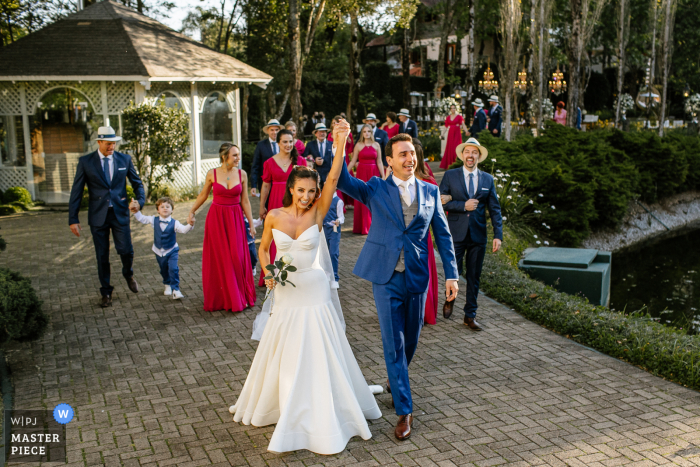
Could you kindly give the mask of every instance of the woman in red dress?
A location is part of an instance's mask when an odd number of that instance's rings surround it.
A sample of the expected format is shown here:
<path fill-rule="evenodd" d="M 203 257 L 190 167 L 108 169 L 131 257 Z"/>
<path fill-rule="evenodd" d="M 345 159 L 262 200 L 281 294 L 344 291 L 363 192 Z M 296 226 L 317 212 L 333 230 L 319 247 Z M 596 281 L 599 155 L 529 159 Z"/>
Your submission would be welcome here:
<path fill-rule="evenodd" d="M 248 219 L 251 236 L 256 236 L 248 193 L 248 178 L 246 172 L 237 168 L 240 161 L 240 149 L 232 143 L 224 143 L 221 147 L 219 153 L 222 164 L 220 168 L 211 169 L 207 174 L 205 184 L 189 214 L 191 220 L 194 220 L 195 214 L 213 190 L 213 201 L 206 217 L 204 235 L 202 262 L 202 275 L 204 298 L 203 310 L 208 311 L 228 310 L 237 312 L 255 304 L 256 296 L 254 281 L 243 216 Z"/>
<path fill-rule="evenodd" d="M 361 135 L 362 135 L 361 141 L 355 146 L 352 159 L 348 165 L 348 171 L 357 166 L 357 172 L 356 177 L 366 182 L 375 176 L 380 177 L 384 177 L 384 168 L 381 156 L 381 149 L 379 145 L 373 138 L 372 127 L 367 124 L 362 127 Z M 354 216 L 353 233 L 365 235 L 368 234 L 371 224 L 371 213 L 366 206 L 356 200 L 354 210 Z"/>
<path fill-rule="evenodd" d="M 294 139 L 294 146 L 297 150 L 298 154 L 304 154 L 305 150 L 305 145 L 300 139 L 296 139 L 297 135 L 297 126 L 294 122 L 290 120 L 285 125 L 285 129 L 291 131 Z"/>
<path fill-rule="evenodd" d="M 468 130 L 464 122 L 464 118 L 460 115 L 457 114 L 457 109 L 455 105 L 450 106 L 450 114 L 445 120 L 445 126 L 447 129 L 447 139 L 444 153 L 440 165 L 441 168 L 447 170 L 451 164 L 455 163 L 456 157 L 456 149 L 458 145 L 462 143 L 462 129 L 466 133 Z"/>
<path fill-rule="evenodd" d="M 263 174 L 262 178 L 263 182 L 260 201 L 260 218 L 264 219 L 268 211 L 282 207 L 287 180 L 295 165 L 307 166 L 306 159 L 299 155 L 295 146 L 293 134 L 291 131 L 285 129 L 277 133 L 277 140 L 280 152 L 269 159 L 263 165 Z M 263 270 L 260 275 L 258 286 L 264 287 L 264 281 L 265 271 Z M 274 258 L 276 253 L 276 248 L 274 242 L 270 246 L 270 257 Z"/>
<path fill-rule="evenodd" d="M 382 125 L 381 129 L 383 129 L 387 134 L 389 139 L 398 134 L 399 133 L 400 125 L 396 121 L 397 117 L 395 112 L 387 112 L 386 117 L 386 122 Z"/>
<path fill-rule="evenodd" d="M 352 134 L 351 132 L 347 137 L 346 144 L 346 164 L 349 165 L 354 146 Z M 344 212 L 349 207 L 352 209 L 354 206 L 354 199 L 348 195 L 343 193 L 338 190 L 338 196 L 343 200 L 344 204 Z M 333 142 L 332 133 L 334 124 L 345 118 L 337 114 L 331 121 L 331 125 L 330 132 L 327 138 L 328 142 Z M 352 171 L 349 172 L 354 175 Z"/>

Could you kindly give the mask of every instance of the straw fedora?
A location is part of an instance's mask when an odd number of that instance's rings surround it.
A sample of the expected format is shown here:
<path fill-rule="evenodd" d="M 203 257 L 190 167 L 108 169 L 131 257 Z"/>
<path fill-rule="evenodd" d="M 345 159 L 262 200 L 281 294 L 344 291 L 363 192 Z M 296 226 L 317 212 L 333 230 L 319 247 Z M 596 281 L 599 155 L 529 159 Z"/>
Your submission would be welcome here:
<path fill-rule="evenodd" d="M 282 126 L 280 123 L 277 119 L 272 119 L 268 121 L 268 123 L 263 128 L 263 132 L 267 133 L 269 128 L 273 126 L 277 126 L 280 130 Z"/>
<path fill-rule="evenodd" d="M 408 109 L 402 108 L 398 114 L 396 115 L 399 116 L 405 116 L 409 118 L 410 118 L 410 115 Z"/>
<path fill-rule="evenodd" d="M 315 126 L 314 130 L 311 133 L 315 135 L 317 131 L 328 131 L 328 129 L 325 125 L 324 123 L 317 123 Z"/>
<path fill-rule="evenodd" d="M 117 142 L 122 140 L 121 136 L 117 136 L 115 130 L 110 126 L 105 127 L 98 127 L 98 134 L 96 140 L 99 140 Z"/>
<path fill-rule="evenodd" d="M 372 120 L 376 122 L 377 120 L 377 118 L 375 114 L 373 113 L 369 113 L 362 121 L 364 122 L 362 123 L 367 123 Z"/>
<path fill-rule="evenodd" d="M 488 102 L 492 102 L 499 103 L 499 99 L 498 96 L 494 95 L 493 95 L 489 97 Z"/>
<path fill-rule="evenodd" d="M 481 99 L 479 98 L 477 98 L 470 104 L 479 107 L 483 107 L 484 105 Z"/>
<path fill-rule="evenodd" d="M 466 146 L 473 146 L 478 148 L 480 153 L 479 163 L 484 161 L 488 155 L 488 151 L 485 147 L 481 146 L 479 142 L 475 138 L 471 137 L 465 142 L 457 146 L 456 150 L 456 154 L 459 159 L 463 161 L 463 151 Z"/>

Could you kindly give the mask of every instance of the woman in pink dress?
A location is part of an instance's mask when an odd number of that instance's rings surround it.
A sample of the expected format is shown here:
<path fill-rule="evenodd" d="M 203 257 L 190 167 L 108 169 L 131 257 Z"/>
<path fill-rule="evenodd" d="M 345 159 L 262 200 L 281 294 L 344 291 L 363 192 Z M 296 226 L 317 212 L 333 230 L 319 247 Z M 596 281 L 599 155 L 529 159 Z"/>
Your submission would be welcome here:
<path fill-rule="evenodd" d="M 455 105 L 450 106 L 450 114 L 445 119 L 445 126 L 447 130 L 447 139 L 444 153 L 440 165 L 441 168 L 447 170 L 451 164 L 455 163 L 456 157 L 456 149 L 458 145 L 462 143 L 462 129 L 466 133 L 468 130 L 464 122 L 464 118 L 460 115 L 457 114 L 457 109 Z"/>
<path fill-rule="evenodd" d="M 353 153 L 354 144 L 352 134 L 348 134 L 346 142 L 346 164 L 350 165 L 349 164 Z M 344 204 L 344 211 L 346 211 L 348 207 L 353 208 L 355 199 L 338 190 L 338 196 L 343 200 Z M 334 124 L 344 119 L 341 115 L 336 115 L 331 122 L 331 132 L 326 139 L 330 142 L 334 142 L 333 141 L 332 133 Z M 354 175 L 352 171 L 349 172 Z"/>
<path fill-rule="evenodd" d="M 396 121 L 397 117 L 395 112 L 387 112 L 386 116 L 386 120 L 385 124 L 383 124 L 381 128 L 387 133 L 389 139 L 398 134 L 399 133 L 400 125 Z"/>
<path fill-rule="evenodd" d="M 355 146 L 352 159 L 348 165 L 348 171 L 357 166 L 356 178 L 368 182 L 373 176 L 384 177 L 384 168 L 381 157 L 381 149 L 379 145 L 373 138 L 372 126 L 366 124 L 362 128 L 361 132 L 362 136 L 361 141 Z M 371 213 L 366 206 L 356 200 L 354 210 L 354 216 L 353 233 L 367 235 L 371 225 Z"/>
<path fill-rule="evenodd" d="M 285 129 L 291 131 L 294 139 L 294 146 L 297 150 L 298 154 L 304 154 L 305 150 L 305 144 L 300 140 L 296 139 L 297 131 L 297 126 L 294 122 L 290 120 L 285 125 Z"/>
<path fill-rule="evenodd" d="M 260 218 L 264 219 L 268 211 L 282 207 L 287 180 L 295 165 L 307 166 L 306 159 L 299 155 L 295 146 L 293 134 L 291 131 L 284 129 L 277 134 L 277 140 L 280 152 L 269 159 L 263 165 L 263 174 L 262 178 L 263 182 L 260 201 Z M 264 281 L 265 271 L 263 270 L 260 275 L 258 286 L 263 287 Z M 270 256 L 274 258 L 276 251 L 274 241 L 270 248 Z"/>
<path fill-rule="evenodd" d="M 553 121 L 562 125 L 566 125 L 566 123 L 567 111 L 563 108 L 565 107 L 565 103 L 563 101 L 559 101 L 557 104 L 555 113 L 554 114 Z"/>
<path fill-rule="evenodd" d="M 190 212 L 190 219 L 194 220 L 195 214 L 213 190 L 213 201 L 206 217 L 204 235 L 202 262 L 202 275 L 204 298 L 203 310 L 208 311 L 228 310 L 236 313 L 256 303 L 256 293 L 243 215 L 248 219 L 251 235 L 255 237 L 255 231 L 250 203 L 248 196 L 248 178 L 246 172 L 237 168 L 240 161 L 240 149 L 232 143 L 224 143 L 221 147 L 219 153 L 222 164 L 220 168 L 211 169 L 207 174 L 204 186 Z"/>

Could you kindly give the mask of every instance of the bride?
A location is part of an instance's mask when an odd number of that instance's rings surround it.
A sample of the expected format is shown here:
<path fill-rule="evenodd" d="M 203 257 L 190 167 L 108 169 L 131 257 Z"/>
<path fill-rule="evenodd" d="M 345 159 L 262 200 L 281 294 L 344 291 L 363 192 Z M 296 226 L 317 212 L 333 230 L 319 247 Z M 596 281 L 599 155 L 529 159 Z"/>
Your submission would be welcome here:
<path fill-rule="evenodd" d="M 272 278 L 265 282 L 271 293 L 254 326 L 254 336 L 261 334 L 260 342 L 245 384 L 235 405 L 229 408 L 234 421 L 257 426 L 277 424 L 269 445 L 268 451 L 283 452 L 305 449 L 321 454 L 333 454 L 343 451 L 350 438 L 360 435 L 365 440 L 372 438 L 366 419 L 379 419 L 381 415 L 371 389 L 367 384 L 345 336 L 343 319 L 336 291 L 331 289 L 332 268 L 329 276 L 321 263 L 330 263 L 323 231 L 323 221 L 330 206 L 343 163 L 345 145 L 350 125 L 344 120 L 334 126 L 333 142 L 342 150 L 337 151 L 323 190 L 319 195 L 317 171 L 296 165 L 289 176 L 282 208 L 272 210 L 267 214 L 259 254 L 262 267 L 270 264 L 269 249 L 273 238 L 277 247 L 277 261 L 287 254 L 296 270 L 288 274 L 289 283 L 280 286 Z"/>

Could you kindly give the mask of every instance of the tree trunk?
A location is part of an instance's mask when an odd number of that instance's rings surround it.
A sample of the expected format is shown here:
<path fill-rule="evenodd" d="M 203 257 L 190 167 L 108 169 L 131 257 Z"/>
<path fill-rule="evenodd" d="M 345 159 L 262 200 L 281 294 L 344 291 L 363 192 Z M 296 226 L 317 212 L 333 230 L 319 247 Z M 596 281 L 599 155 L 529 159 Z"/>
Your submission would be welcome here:
<path fill-rule="evenodd" d="M 289 22 L 288 27 L 290 46 L 290 89 L 292 120 L 299 123 L 302 115 L 302 106 L 300 98 L 300 94 L 302 78 L 301 51 L 301 38 L 299 20 L 300 22 L 300 13 L 298 0 L 288 0 L 289 4 Z"/>
<path fill-rule="evenodd" d="M 500 0 L 500 7 L 501 11 L 500 24 L 501 34 L 503 46 L 503 57 L 502 66 L 503 72 L 501 76 L 501 87 L 502 93 L 505 97 L 504 126 L 505 124 L 505 140 L 511 141 L 511 120 L 513 109 L 512 101 L 514 86 L 514 82 L 517 76 L 517 66 L 520 53 L 521 43 L 521 8 L 519 0 Z"/>
<path fill-rule="evenodd" d="M 546 79 L 545 72 L 545 55 L 548 50 L 548 41 L 545 41 L 545 34 L 547 31 L 548 16 L 545 6 L 545 0 L 539 0 L 539 10 L 538 27 L 539 31 L 538 44 L 539 42 L 538 48 L 537 79 L 538 83 L 537 88 L 537 95 L 538 103 L 536 129 L 537 127 L 538 135 L 543 123 L 543 110 L 544 92 Z"/>
<path fill-rule="evenodd" d="M 582 72 L 581 67 L 583 48 L 582 0 L 570 0 L 570 5 L 572 21 L 569 47 L 568 49 L 569 73 L 567 115 L 566 126 L 575 126 L 575 112 L 579 103 L 579 98 L 581 75 Z"/>
<path fill-rule="evenodd" d="M 449 34 L 452 32 L 455 6 L 450 0 L 444 0 L 443 6 L 446 10 L 443 12 L 440 33 L 439 53 L 437 64 L 437 77 L 435 89 L 436 98 L 439 98 L 446 83 L 445 76 L 445 63 L 446 49 L 448 45 Z"/>
<path fill-rule="evenodd" d="M 473 96 L 476 70 L 475 53 L 475 38 L 474 34 L 475 30 L 475 6 L 476 0 L 469 0 L 469 29 L 468 34 L 467 57 L 468 78 L 467 76 L 468 87 L 466 99 L 471 100 Z"/>
<path fill-rule="evenodd" d="M 357 13 L 351 10 L 350 15 L 350 20 L 351 47 L 349 61 L 349 91 L 346 115 L 352 128 L 358 121 L 357 111 L 359 106 L 360 65 L 359 29 Z"/>
<path fill-rule="evenodd" d="M 141 14 L 144 14 L 144 4 L 143 0 L 137 0 L 137 12 Z"/>
<path fill-rule="evenodd" d="M 629 30 L 629 19 L 631 15 L 627 12 L 628 0 L 620 0 L 619 20 L 618 41 L 618 71 L 617 94 L 617 102 L 615 112 L 615 125 L 618 126 L 620 122 L 621 110 L 621 101 L 624 78 L 625 57 L 627 37 L 626 30 Z"/>
<path fill-rule="evenodd" d="M 242 94 L 240 104 L 241 108 L 240 113 L 241 111 L 242 137 L 242 141 L 248 141 L 248 132 L 249 124 L 248 122 L 249 108 L 248 104 L 250 92 L 249 85 L 244 83 L 242 86 Z"/>
<path fill-rule="evenodd" d="M 225 6 L 226 0 L 222 0 L 221 3 L 221 11 L 219 29 L 217 37 L 216 49 L 217 53 L 221 51 L 221 44 L 224 26 L 225 18 Z"/>
<path fill-rule="evenodd" d="M 664 132 L 664 124 L 666 116 L 666 111 L 667 89 L 672 49 L 672 43 L 671 45 L 673 31 L 672 31 L 675 13 L 676 0 L 664 0 L 665 4 L 664 13 L 664 26 L 662 67 L 662 84 L 663 88 L 662 92 L 661 107 L 659 125 L 659 136 L 663 136 Z"/>
<path fill-rule="evenodd" d="M 410 45 L 409 30 L 404 27 L 401 47 L 402 57 L 402 76 L 403 98 L 403 107 L 409 109 L 411 100 L 410 95 L 411 90 L 410 85 Z"/>

